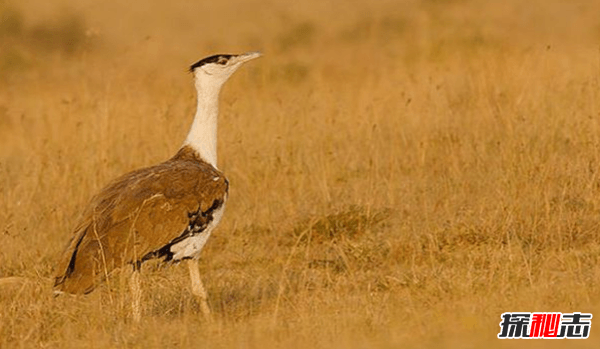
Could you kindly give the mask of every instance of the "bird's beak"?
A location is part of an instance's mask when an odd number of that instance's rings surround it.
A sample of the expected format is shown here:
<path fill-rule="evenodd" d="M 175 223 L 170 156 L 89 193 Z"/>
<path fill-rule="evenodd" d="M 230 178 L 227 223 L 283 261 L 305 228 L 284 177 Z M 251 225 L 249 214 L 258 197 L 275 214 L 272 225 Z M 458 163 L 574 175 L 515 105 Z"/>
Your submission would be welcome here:
<path fill-rule="evenodd" d="M 261 56 L 263 55 L 261 53 L 257 51 L 258 52 L 250 52 L 238 55 L 234 58 L 238 61 L 235 63 L 243 63 L 252 60 Z"/>

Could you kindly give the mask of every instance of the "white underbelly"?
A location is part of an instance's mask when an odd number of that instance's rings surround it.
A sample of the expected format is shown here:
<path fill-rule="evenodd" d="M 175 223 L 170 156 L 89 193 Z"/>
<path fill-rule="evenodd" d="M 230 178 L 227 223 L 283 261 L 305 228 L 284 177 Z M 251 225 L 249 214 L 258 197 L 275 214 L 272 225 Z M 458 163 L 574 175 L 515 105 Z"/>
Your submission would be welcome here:
<path fill-rule="evenodd" d="M 225 203 L 213 212 L 213 220 L 207 225 L 206 229 L 171 246 L 170 250 L 173 255 L 173 260 L 177 261 L 186 258 L 198 258 L 201 251 L 211 234 L 222 218 L 225 208 Z"/>

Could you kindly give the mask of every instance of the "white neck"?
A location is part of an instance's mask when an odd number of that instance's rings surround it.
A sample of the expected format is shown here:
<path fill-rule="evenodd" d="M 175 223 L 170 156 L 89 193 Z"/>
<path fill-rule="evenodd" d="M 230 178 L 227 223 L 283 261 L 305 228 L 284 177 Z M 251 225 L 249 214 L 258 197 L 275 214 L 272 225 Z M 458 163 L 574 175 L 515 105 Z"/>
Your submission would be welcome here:
<path fill-rule="evenodd" d="M 217 122 L 219 110 L 219 95 L 222 84 L 215 84 L 205 83 L 200 79 L 196 79 L 197 99 L 197 110 L 190 130 L 184 144 L 189 146 L 198 152 L 201 158 L 208 163 L 217 169 Z"/>

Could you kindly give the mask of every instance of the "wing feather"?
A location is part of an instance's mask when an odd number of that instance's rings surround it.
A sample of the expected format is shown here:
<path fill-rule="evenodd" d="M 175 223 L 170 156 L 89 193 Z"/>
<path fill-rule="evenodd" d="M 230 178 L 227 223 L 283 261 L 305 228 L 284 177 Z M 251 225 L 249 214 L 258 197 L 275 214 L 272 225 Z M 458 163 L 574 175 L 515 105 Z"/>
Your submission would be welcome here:
<path fill-rule="evenodd" d="M 147 258 L 161 255 L 157 252 L 185 234 L 191 219 L 202 219 L 213 206 L 222 204 L 227 197 L 228 183 L 223 174 L 205 162 L 178 156 L 161 164 L 129 173 L 115 180 L 97 195 L 88 206 L 58 266 L 58 274 L 55 280 L 55 287 L 58 292 L 81 293 L 88 293 L 113 270 L 131 263 L 139 263 Z"/>

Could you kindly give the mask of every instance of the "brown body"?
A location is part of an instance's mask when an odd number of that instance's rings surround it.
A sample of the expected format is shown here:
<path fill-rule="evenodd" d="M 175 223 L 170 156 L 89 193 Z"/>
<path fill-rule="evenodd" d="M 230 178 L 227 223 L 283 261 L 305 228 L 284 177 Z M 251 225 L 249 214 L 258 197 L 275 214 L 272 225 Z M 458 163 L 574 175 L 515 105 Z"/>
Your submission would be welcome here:
<path fill-rule="evenodd" d="M 185 146 L 171 159 L 163 163 L 129 173 L 115 180 L 92 199 L 74 233 L 73 237 L 59 262 L 55 284 L 55 290 L 59 292 L 78 293 L 88 293 L 113 270 L 128 264 L 138 265 L 146 259 L 164 257 L 168 261 L 173 257 L 170 249 L 172 245 L 196 234 L 200 234 L 212 221 L 214 211 L 221 208 L 227 196 L 228 183 L 223 174 L 211 165 L 203 161 L 192 148 Z M 185 256 L 191 258 L 197 256 Z"/>

